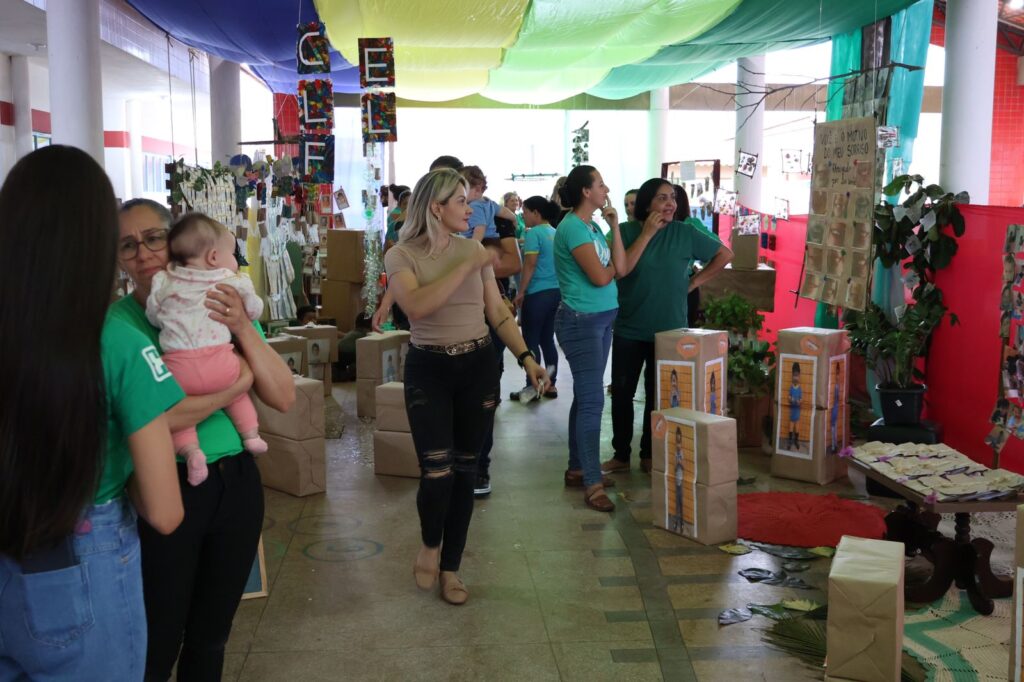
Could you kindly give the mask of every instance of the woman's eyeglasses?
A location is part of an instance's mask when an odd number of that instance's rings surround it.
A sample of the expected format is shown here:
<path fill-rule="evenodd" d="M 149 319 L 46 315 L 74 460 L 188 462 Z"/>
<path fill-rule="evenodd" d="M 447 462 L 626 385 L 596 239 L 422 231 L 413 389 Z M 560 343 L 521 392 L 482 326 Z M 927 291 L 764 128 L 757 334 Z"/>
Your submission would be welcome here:
<path fill-rule="evenodd" d="M 125 239 L 120 242 L 118 248 L 118 255 L 121 260 L 131 260 L 137 257 L 141 243 L 151 252 L 156 252 L 164 250 L 167 246 L 167 231 L 163 230 L 154 230 L 144 234 L 141 242 L 133 239 Z"/>

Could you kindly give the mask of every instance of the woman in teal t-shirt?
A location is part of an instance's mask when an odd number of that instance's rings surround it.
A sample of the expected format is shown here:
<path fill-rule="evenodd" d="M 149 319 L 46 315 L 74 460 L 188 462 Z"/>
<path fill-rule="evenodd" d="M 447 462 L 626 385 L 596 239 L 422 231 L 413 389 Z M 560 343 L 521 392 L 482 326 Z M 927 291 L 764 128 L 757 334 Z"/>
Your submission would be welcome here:
<path fill-rule="evenodd" d="M 559 224 L 554 242 L 554 258 L 562 300 L 556 314 L 555 331 L 573 376 L 573 400 L 569 421 L 569 462 L 565 477 L 566 487 L 585 487 L 584 499 L 587 505 L 599 511 L 611 511 L 615 508 L 604 489 L 605 482 L 600 469 L 600 429 L 604 400 L 603 377 L 610 347 L 612 326 L 618 310 L 617 289 L 614 279 L 617 271 L 626 266 L 616 211 L 607 203 L 608 189 L 596 169 L 590 166 L 578 166 L 571 171 L 560 191 L 562 205 L 571 209 Z M 601 209 L 613 232 L 610 248 L 600 229 L 592 220 L 594 212 Z"/>
<path fill-rule="evenodd" d="M 31 153 L 14 165 L 0 193 L 0 294 L 5 314 L 0 319 L 0 363 L 5 383 L 0 398 L 0 554 L 0 679 L 143 679 L 145 658 L 146 624 L 136 512 L 162 533 L 172 533 L 183 517 L 170 431 L 163 413 L 184 396 L 147 340 L 106 315 L 115 268 L 116 204 L 111 185 L 101 167 L 84 151 L 56 144 Z M 23 336 L 24 329 L 39 331 L 28 343 Z"/>

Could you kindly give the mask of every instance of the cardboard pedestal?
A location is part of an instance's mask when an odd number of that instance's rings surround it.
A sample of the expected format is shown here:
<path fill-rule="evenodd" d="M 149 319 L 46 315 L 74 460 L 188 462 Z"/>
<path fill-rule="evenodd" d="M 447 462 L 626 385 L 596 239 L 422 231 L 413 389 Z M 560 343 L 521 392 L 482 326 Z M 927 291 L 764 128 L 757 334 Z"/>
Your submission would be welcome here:
<path fill-rule="evenodd" d="M 306 364 L 315 364 L 327 362 L 336 362 L 338 358 L 338 344 L 337 327 L 330 325 L 308 325 L 304 326 L 286 327 L 285 332 L 291 335 L 305 338 L 307 343 Z"/>
<path fill-rule="evenodd" d="M 731 263 L 714 277 L 700 287 L 702 297 L 711 298 L 721 298 L 733 293 L 737 294 L 747 300 L 760 311 L 773 312 L 775 303 L 776 271 L 772 268 L 763 263 L 758 265 L 756 270 L 742 270 L 733 268 Z"/>
<path fill-rule="evenodd" d="M 677 408 L 652 412 L 652 470 L 656 473 L 674 475 L 677 464 L 682 464 L 688 479 L 707 486 L 712 486 L 736 481 L 738 477 L 738 460 L 736 440 L 736 424 L 734 419 L 685 409 Z"/>
<path fill-rule="evenodd" d="M 892 682 L 900 679 L 901 671 L 904 616 L 904 545 L 900 543 L 843 536 L 838 546 L 829 574 L 827 636 L 827 679 L 863 682 Z"/>
<path fill-rule="evenodd" d="M 357 417 L 363 417 L 372 418 L 376 416 L 376 387 L 381 383 L 376 379 L 357 379 Z"/>
<path fill-rule="evenodd" d="M 263 438 L 267 441 L 269 448 L 267 452 L 256 458 L 263 485 L 296 496 L 303 496 L 324 492 L 326 485 L 326 466 L 325 441 L 323 437 L 301 440 L 294 440 L 264 433 Z"/>
<path fill-rule="evenodd" d="M 266 406 L 253 392 L 253 399 L 259 419 L 259 429 L 262 436 L 272 435 L 299 441 L 325 437 L 324 402 L 321 382 L 295 375 L 296 399 L 290 410 L 285 414 Z"/>
<path fill-rule="evenodd" d="M 734 255 L 731 265 L 734 270 L 741 271 L 753 271 L 758 268 L 760 241 L 760 234 L 741 234 L 734 228 L 731 234 L 731 249 Z"/>
<path fill-rule="evenodd" d="M 356 370 L 358 379 L 376 379 L 378 384 L 404 380 L 404 365 L 410 342 L 410 331 L 388 331 L 379 333 L 371 333 L 356 341 Z"/>
<path fill-rule="evenodd" d="M 415 478 L 420 478 L 420 469 L 411 433 L 402 432 L 376 431 L 374 435 L 374 473 L 378 475 L 386 475 Z"/>
<path fill-rule="evenodd" d="M 791 410 L 784 405 L 779 408 L 775 421 L 774 453 L 771 462 L 771 476 L 825 485 L 846 475 L 846 462 L 838 457 L 838 453 L 849 441 L 849 427 L 848 406 L 842 405 L 837 419 L 836 448 L 832 448 L 832 432 L 830 410 L 802 408 L 798 425 L 798 440 L 794 442 L 789 437 Z"/>
<path fill-rule="evenodd" d="M 267 343 L 281 356 L 294 374 L 305 376 L 307 372 L 306 354 L 307 350 L 307 339 L 287 334 L 283 334 L 267 339 Z"/>
<path fill-rule="evenodd" d="M 727 397 L 727 362 L 728 340 L 726 332 L 704 329 L 680 329 L 658 333 L 655 337 L 656 379 L 656 410 L 678 407 L 712 413 L 724 416 Z"/>
<path fill-rule="evenodd" d="M 321 283 L 322 304 L 320 313 L 321 317 L 333 319 L 336 323 L 338 330 L 344 332 L 351 331 L 355 326 L 355 319 L 365 308 L 365 300 L 362 296 L 362 290 L 363 284 L 329 279 L 324 279 Z"/>
<path fill-rule="evenodd" d="M 348 229 L 332 229 L 327 231 L 327 278 L 336 281 L 344 281 L 361 284 L 364 280 L 365 256 L 364 244 L 365 234 L 364 230 Z"/>
<path fill-rule="evenodd" d="M 332 376 L 332 369 L 330 364 L 323 363 L 313 364 L 312 363 L 307 366 L 308 378 L 318 381 L 321 385 L 322 393 L 324 397 L 330 396 L 333 387 Z"/>
<path fill-rule="evenodd" d="M 376 428 L 381 431 L 404 432 L 411 432 L 405 405 L 404 390 L 404 384 L 400 382 L 385 383 L 375 387 L 375 398 Z"/>
<path fill-rule="evenodd" d="M 809 327 L 799 327 L 779 331 L 777 345 L 779 363 L 777 373 L 780 389 L 788 391 L 791 385 L 791 377 L 794 372 L 798 373 L 803 390 L 802 403 L 804 407 L 830 407 L 834 398 L 829 389 L 838 384 L 840 401 L 846 402 L 848 394 L 849 360 L 850 343 L 847 334 L 844 330 L 825 329 Z"/>
<path fill-rule="evenodd" d="M 707 545 L 735 540 L 737 531 L 737 509 L 736 504 L 737 486 L 735 481 L 714 486 L 709 486 L 685 481 L 677 488 L 675 475 L 652 472 L 652 510 L 654 525 Z"/>

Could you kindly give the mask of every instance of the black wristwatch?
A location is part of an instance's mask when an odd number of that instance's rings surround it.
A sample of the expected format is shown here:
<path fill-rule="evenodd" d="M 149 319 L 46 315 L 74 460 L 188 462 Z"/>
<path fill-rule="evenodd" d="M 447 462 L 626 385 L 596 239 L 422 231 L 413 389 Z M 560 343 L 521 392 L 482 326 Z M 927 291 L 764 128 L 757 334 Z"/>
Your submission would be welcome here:
<path fill-rule="evenodd" d="M 519 366 L 523 369 L 525 360 L 528 357 L 533 358 L 536 362 L 536 357 L 531 350 L 528 349 L 522 353 L 517 356 L 517 361 Z"/>

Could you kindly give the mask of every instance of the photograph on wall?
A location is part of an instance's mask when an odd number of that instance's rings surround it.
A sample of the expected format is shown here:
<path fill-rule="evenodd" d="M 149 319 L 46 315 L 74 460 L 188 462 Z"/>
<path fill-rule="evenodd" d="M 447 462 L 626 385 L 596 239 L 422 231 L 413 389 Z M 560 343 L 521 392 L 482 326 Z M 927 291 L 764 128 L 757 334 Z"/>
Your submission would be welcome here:
<path fill-rule="evenodd" d="M 802 150 L 796 149 L 781 149 L 782 158 L 781 169 L 783 173 L 802 173 L 804 170 L 802 159 L 803 155 Z"/>
<path fill-rule="evenodd" d="M 724 358 L 716 358 L 705 363 L 704 373 L 705 377 L 704 396 L 704 412 L 724 416 L 725 391 Z"/>
<path fill-rule="evenodd" d="M 817 357 L 782 353 L 779 358 L 778 370 L 779 374 L 777 401 L 779 408 L 779 416 L 776 420 L 776 453 L 804 459 L 811 459 L 813 450 L 813 436 L 812 419 L 816 399 L 814 381 L 817 368 Z"/>
<path fill-rule="evenodd" d="M 739 174 L 752 179 L 757 167 L 758 155 L 739 150 L 739 159 L 736 171 Z"/>
<path fill-rule="evenodd" d="M 676 407 L 681 407 L 687 409 L 694 409 L 695 397 L 695 362 L 658 360 L 657 365 L 657 385 L 656 389 L 658 409 L 666 409 Z"/>
<path fill-rule="evenodd" d="M 870 246 L 873 212 L 877 133 L 874 118 L 867 116 L 823 123 L 815 125 L 811 190 L 807 244 L 822 244 L 839 253 L 825 253 L 824 280 L 820 286 L 801 286 L 800 296 L 856 310 L 863 310 L 867 302 L 865 292 L 869 290 L 871 267 L 852 268 L 849 255 L 854 249 L 868 250 Z M 870 84 L 864 79 L 848 79 L 846 85 L 848 97 L 855 88 L 874 91 L 875 83 L 873 77 Z M 818 261 L 810 263 L 812 252 L 808 251 L 805 257 L 805 272 L 821 272 Z"/>
<path fill-rule="evenodd" d="M 695 423 L 666 416 L 665 442 L 666 462 L 665 491 L 666 529 L 693 537 L 696 533 L 697 505 L 696 487 L 697 483 L 696 434 Z"/>
<path fill-rule="evenodd" d="M 828 418 L 826 424 L 826 437 L 827 451 L 832 454 L 836 454 L 845 446 L 847 438 L 845 431 L 847 421 L 846 417 L 848 381 L 848 354 L 830 357 L 829 380 L 827 399 L 828 405 Z"/>

